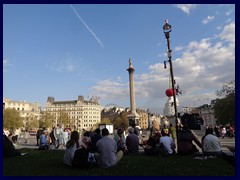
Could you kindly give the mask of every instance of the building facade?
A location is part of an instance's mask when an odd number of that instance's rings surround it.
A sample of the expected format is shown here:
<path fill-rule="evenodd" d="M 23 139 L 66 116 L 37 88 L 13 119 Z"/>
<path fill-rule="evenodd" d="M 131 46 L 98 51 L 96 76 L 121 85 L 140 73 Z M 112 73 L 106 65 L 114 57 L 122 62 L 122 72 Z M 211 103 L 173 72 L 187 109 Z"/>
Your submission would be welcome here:
<path fill-rule="evenodd" d="M 53 125 L 57 125 L 59 122 L 60 112 L 65 112 L 72 121 L 74 123 L 70 125 L 73 128 L 77 130 L 81 130 L 83 129 L 87 130 L 91 130 L 95 125 L 101 121 L 101 113 L 102 107 L 99 103 L 97 97 L 93 97 L 89 100 L 84 100 L 84 96 L 78 96 L 78 100 L 62 101 L 55 101 L 55 97 L 48 97 L 47 101 L 44 108 L 44 112 L 48 112 L 49 113 L 54 117 L 53 121 Z"/>
<path fill-rule="evenodd" d="M 136 110 L 139 116 L 139 125 L 141 128 L 142 129 L 147 129 L 148 127 L 148 117 L 149 119 L 147 111 L 140 109 L 138 109 Z"/>
<path fill-rule="evenodd" d="M 34 120 L 39 120 L 41 116 L 41 108 L 40 104 L 36 102 L 37 103 L 32 103 L 24 101 L 15 101 L 8 98 L 3 98 L 4 109 L 10 108 L 15 109 L 19 112 L 20 116 L 23 118 L 23 122 L 24 126 L 25 126 L 27 122 Z"/>
<path fill-rule="evenodd" d="M 203 121 L 203 125 L 204 127 L 209 126 L 211 125 L 212 127 L 216 126 L 217 122 L 217 118 L 216 120 L 214 113 L 214 109 L 213 107 L 216 101 L 214 100 L 212 100 L 210 105 L 206 104 L 203 105 L 199 107 L 200 109 L 200 116 L 202 117 Z"/>

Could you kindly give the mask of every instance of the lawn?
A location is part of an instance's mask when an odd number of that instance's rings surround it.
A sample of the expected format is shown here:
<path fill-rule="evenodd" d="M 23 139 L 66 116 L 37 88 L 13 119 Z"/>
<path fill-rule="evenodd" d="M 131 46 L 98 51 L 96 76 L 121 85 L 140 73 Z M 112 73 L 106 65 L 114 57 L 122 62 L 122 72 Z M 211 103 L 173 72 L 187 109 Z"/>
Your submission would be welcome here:
<path fill-rule="evenodd" d="M 72 169 L 63 165 L 63 161 L 64 151 L 60 150 L 41 151 L 37 150 L 25 149 L 21 149 L 22 152 L 30 152 L 26 155 L 22 156 L 7 158 L 3 158 L 3 175 L 6 176 L 235 176 L 235 167 L 234 167 L 221 158 L 204 160 L 197 160 L 190 156 L 184 156 L 176 155 L 169 157 L 152 157 L 146 156 L 142 154 L 136 155 L 125 155 L 118 165 L 114 167 L 106 169 L 101 168 L 97 167 L 90 169 Z"/>

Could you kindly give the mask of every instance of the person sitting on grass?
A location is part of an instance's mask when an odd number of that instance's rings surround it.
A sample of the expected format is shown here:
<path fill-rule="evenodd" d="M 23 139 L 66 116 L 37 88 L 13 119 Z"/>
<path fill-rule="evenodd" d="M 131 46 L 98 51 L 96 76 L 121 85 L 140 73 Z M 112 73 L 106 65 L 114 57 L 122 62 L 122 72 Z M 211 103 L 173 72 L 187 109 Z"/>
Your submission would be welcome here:
<path fill-rule="evenodd" d="M 91 148 L 90 148 L 92 152 L 97 152 L 96 144 L 98 140 L 100 140 L 102 138 L 100 129 L 98 127 L 95 131 L 94 135 L 92 136 L 91 137 Z"/>
<path fill-rule="evenodd" d="M 205 155 L 213 155 L 220 156 L 222 155 L 221 144 L 219 138 L 214 135 L 213 134 L 213 129 L 207 129 L 206 131 L 206 135 L 202 137 L 202 150 Z"/>
<path fill-rule="evenodd" d="M 8 136 L 9 140 L 13 143 L 15 142 L 14 136 L 15 137 L 13 133 L 10 133 Z"/>
<path fill-rule="evenodd" d="M 47 129 L 46 131 L 45 129 L 40 137 L 40 143 L 39 150 L 48 150 L 49 148 L 48 133 Z"/>
<path fill-rule="evenodd" d="M 194 146 L 193 141 L 198 145 L 200 149 L 202 148 L 202 144 L 201 143 L 195 135 L 188 129 L 186 125 L 184 126 L 183 126 L 181 130 L 178 131 L 177 136 L 177 148 L 178 154 L 184 155 L 195 154 L 193 153 L 198 153 L 199 151 L 195 145 Z"/>
<path fill-rule="evenodd" d="M 22 154 L 17 150 L 16 150 L 14 145 L 12 141 L 4 134 L 3 135 L 3 157 L 8 157 L 19 156 Z"/>
<path fill-rule="evenodd" d="M 77 161 L 73 159 L 76 151 L 77 150 L 82 148 L 87 149 L 87 148 L 83 142 L 79 139 L 79 133 L 76 131 L 74 131 L 71 133 L 70 140 L 69 139 L 66 145 L 66 148 L 63 160 L 64 164 L 68 166 L 73 166 L 74 160 L 75 162 Z M 75 156 L 75 158 L 75 159 L 77 158 Z"/>
<path fill-rule="evenodd" d="M 130 153 L 138 153 L 139 151 L 139 139 L 137 135 L 135 133 L 134 135 L 134 130 L 133 128 L 129 128 L 128 132 L 129 131 L 128 137 L 127 135 L 126 140 L 127 152 Z"/>
<path fill-rule="evenodd" d="M 156 146 L 159 142 L 159 140 L 161 136 L 161 134 L 159 133 L 157 133 L 152 136 L 150 136 L 146 143 L 146 144 L 144 148 L 144 152 L 146 155 L 157 156 L 159 154 L 159 150 L 157 146 Z"/>
<path fill-rule="evenodd" d="M 88 131 L 84 132 L 84 134 L 81 140 L 86 146 L 88 149 L 90 147 L 91 143 L 90 133 L 91 132 Z"/>
<path fill-rule="evenodd" d="M 114 166 L 120 161 L 123 156 L 123 151 L 121 151 L 121 150 L 117 152 L 117 144 L 112 138 L 108 137 L 109 133 L 108 129 L 107 128 L 103 128 L 105 129 L 102 129 L 102 135 L 103 137 L 99 140 L 98 141 L 96 145 L 98 151 L 99 152 L 94 154 L 96 160 L 100 167 L 108 168 Z"/>
<path fill-rule="evenodd" d="M 166 156 L 170 155 L 175 154 L 175 149 L 176 147 L 174 141 L 172 137 L 169 137 L 169 133 L 167 133 L 164 131 L 162 131 L 162 137 L 161 137 L 159 142 L 160 144 L 160 155 L 162 156 Z M 166 151 L 164 153 L 164 147 Z"/>
<path fill-rule="evenodd" d="M 125 145 L 126 141 L 126 139 L 124 135 L 124 132 L 122 128 L 120 128 L 117 130 L 117 134 L 115 134 L 114 139 L 116 141 L 117 145 L 117 151 L 118 151 L 122 150 L 125 154 L 126 149 Z"/>

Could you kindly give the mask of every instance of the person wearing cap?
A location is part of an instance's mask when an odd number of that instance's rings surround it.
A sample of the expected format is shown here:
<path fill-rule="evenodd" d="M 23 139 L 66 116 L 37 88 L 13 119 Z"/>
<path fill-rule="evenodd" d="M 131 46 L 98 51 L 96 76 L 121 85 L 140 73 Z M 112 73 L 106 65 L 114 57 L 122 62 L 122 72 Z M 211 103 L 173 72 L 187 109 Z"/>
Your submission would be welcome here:
<path fill-rule="evenodd" d="M 139 139 L 137 135 L 135 133 L 134 135 L 134 130 L 133 128 L 129 128 L 128 133 L 129 131 L 128 137 L 127 135 L 126 140 L 127 152 L 130 153 L 138 153 L 139 151 Z"/>
<path fill-rule="evenodd" d="M 103 128 L 105 129 L 102 129 L 102 136 L 103 136 L 99 141 L 98 139 L 96 146 L 98 151 L 99 152 L 94 154 L 96 160 L 100 167 L 108 168 L 114 166 L 120 161 L 123 156 L 123 151 L 121 151 L 121 150 L 117 152 L 117 144 L 112 138 L 108 137 L 109 133 L 108 129 L 107 128 Z"/>

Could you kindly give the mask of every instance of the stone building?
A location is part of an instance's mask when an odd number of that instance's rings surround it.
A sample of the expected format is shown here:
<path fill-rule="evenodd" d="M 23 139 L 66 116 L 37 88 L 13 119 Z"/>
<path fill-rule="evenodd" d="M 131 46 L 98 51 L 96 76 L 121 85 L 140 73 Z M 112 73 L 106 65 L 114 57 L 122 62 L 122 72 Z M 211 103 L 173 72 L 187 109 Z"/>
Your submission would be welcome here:
<path fill-rule="evenodd" d="M 210 106 L 209 104 L 205 104 L 199 107 L 200 111 L 200 113 L 199 113 L 203 120 L 203 127 L 207 127 L 205 126 L 209 125 L 207 126 L 211 125 L 212 127 L 216 126 L 217 119 L 215 117 L 214 113 L 214 109 L 213 107 L 216 101 L 214 100 L 212 100 Z"/>
<path fill-rule="evenodd" d="M 139 119 L 139 125 L 141 128 L 142 129 L 147 129 L 148 127 L 148 117 L 149 119 L 147 111 L 140 109 L 138 109 L 136 110 L 138 115 L 140 116 Z"/>
<path fill-rule="evenodd" d="M 120 115 L 123 110 L 124 112 L 124 109 L 116 106 L 112 107 L 108 107 L 110 108 L 106 107 L 104 108 L 101 113 L 101 116 L 102 120 L 104 118 L 108 118 L 113 124 L 114 119 Z"/>
<path fill-rule="evenodd" d="M 67 113 L 68 117 L 73 121 L 72 128 L 79 130 L 86 129 L 84 130 L 89 130 L 95 126 L 95 125 L 101 121 L 101 113 L 102 107 L 99 103 L 97 97 L 93 97 L 89 100 L 84 100 L 84 96 L 78 96 L 78 100 L 60 101 L 55 101 L 55 97 L 48 97 L 46 104 L 44 108 L 44 112 L 47 112 L 54 116 L 53 123 L 54 125 L 58 125 L 59 121 L 60 112 L 64 112 Z"/>
<path fill-rule="evenodd" d="M 4 109 L 10 108 L 15 109 L 19 112 L 21 117 L 23 117 L 23 121 L 24 127 L 28 121 L 29 122 L 33 120 L 39 120 L 41 116 L 41 108 L 40 104 L 36 102 L 37 103 L 32 103 L 24 101 L 15 101 L 8 98 L 3 98 Z"/>
<path fill-rule="evenodd" d="M 121 112 L 125 111 L 129 114 L 131 113 L 131 109 L 129 108 L 127 108 L 123 109 L 125 108 L 116 107 L 113 107 L 109 108 L 104 108 L 101 113 L 101 116 L 102 118 L 106 118 L 110 119 L 111 122 L 114 123 L 114 119 L 119 116 L 120 116 Z M 148 128 L 148 115 L 147 111 L 140 109 L 136 109 L 136 113 L 137 112 L 139 116 L 138 121 L 138 125 L 141 129 L 145 129 Z"/>

